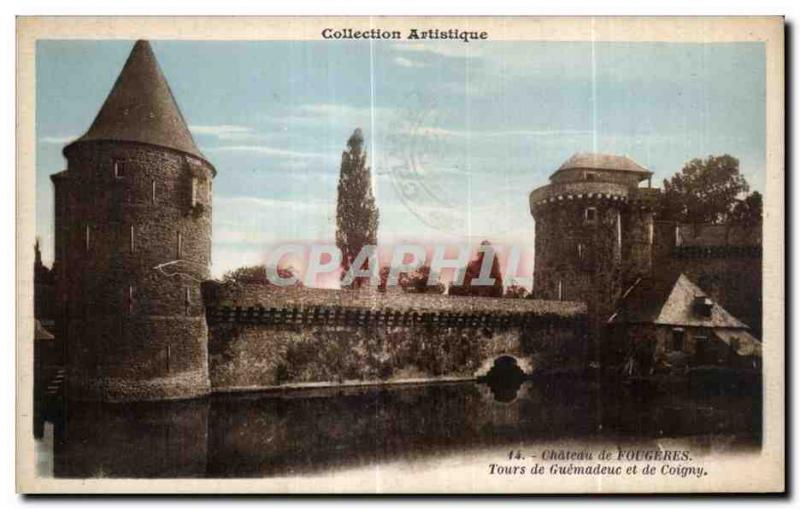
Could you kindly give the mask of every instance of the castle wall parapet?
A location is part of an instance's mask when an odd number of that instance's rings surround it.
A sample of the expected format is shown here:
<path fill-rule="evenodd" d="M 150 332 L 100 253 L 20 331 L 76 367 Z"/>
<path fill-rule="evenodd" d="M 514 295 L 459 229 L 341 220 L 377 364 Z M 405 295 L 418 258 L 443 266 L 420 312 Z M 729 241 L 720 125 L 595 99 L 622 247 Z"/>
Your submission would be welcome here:
<path fill-rule="evenodd" d="M 517 326 L 535 320 L 570 320 L 585 314 L 585 304 L 577 302 L 469 297 L 413 293 L 387 293 L 277 286 L 258 284 L 221 284 L 214 282 L 206 282 L 203 289 L 209 323 L 228 321 L 252 323 L 331 323 L 387 323 L 391 324 L 444 323 L 450 326 L 478 326 L 490 324 L 497 326 Z"/>
<path fill-rule="evenodd" d="M 204 287 L 209 327 L 209 369 L 212 391 L 253 390 L 321 384 L 398 383 L 410 380 L 472 379 L 487 362 L 503 355 L 513 356 L 530 370 L 583 368 L 586 360 L 586 307 L 582 303 L 395 293 L 385 294 L 363 291 L 279 287 L 254 284 L 246 285 L 205 282 Z"/>

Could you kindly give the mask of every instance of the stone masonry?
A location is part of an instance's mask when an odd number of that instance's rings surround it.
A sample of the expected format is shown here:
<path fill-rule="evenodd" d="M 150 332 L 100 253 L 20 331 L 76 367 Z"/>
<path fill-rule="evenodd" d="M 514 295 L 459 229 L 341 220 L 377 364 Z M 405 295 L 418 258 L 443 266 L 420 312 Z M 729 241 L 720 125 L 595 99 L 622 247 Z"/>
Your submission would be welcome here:
<path fill-rule="evenodd" d="M 211 246 L 211 181 L 216 171 L 197 151 L 148 44 L 140 41 L 134 48 L 118 80 L 88 133 L 64 149 L 68 169 L 53 176 L 56 198 L 56 288 L 58 337 L 63 338 L 66 353 L 70 396 L 83 399 L 164 399 L 188 397 L 208 393 L 207 332 L 200 283 L 209 277 Z"/>

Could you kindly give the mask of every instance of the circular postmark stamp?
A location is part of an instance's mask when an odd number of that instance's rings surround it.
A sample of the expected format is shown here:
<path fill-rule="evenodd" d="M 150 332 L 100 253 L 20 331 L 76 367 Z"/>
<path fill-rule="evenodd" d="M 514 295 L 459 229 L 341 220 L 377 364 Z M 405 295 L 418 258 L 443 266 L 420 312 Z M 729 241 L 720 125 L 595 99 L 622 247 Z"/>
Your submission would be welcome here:
<path fill-rule="evenodd" d="M 458 107 L 439 108 L 435 97 L 415 92 L 406 97 L 406 106 L 393 120 L 386 134 L 386 160 L 382 173 L 386 173 L 396 193 L 406 208 L 422 222 L 430 227 L 446 233 L 461 235 L 470 234 L 470 214 L 490 213 L 493 203 L 488 203 L 489 207 L 479 205 L 476 196 L 486 189 L 477 189 L 477 173 L 492 170 L 474 165 L 472 155 L 477 151 L 474 144 L 479 142 L 468 130 L 456 129 L 451 126 L 463 124 L 463 119 L 458 119 Z M 504 223 L 497 223 L 493 233 L 499 233 Z M 505 197 L 497 196 L 496 201 L 502 201 Z"/>

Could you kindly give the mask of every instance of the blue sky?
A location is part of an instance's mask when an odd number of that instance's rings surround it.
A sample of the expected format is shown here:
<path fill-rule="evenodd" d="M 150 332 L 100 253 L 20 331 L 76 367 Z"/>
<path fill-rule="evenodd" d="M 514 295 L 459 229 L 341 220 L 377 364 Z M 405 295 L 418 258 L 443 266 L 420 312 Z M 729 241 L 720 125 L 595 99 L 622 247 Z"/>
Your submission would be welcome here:
<path fill-rule="evenodd" d="M 625 154 L 655 172 L 654 183 L 660 183 L 692 158 L 727 153 L 740 159 L 742 171 L 753 188 L 763 191 L 765 156 L 765 61 L 762 43 L 680 44 L 672 43 L 456 42 L 323 41 L 293 42 L 152 41 L 153 48 L 200 149 L 219 171 L 214 184 L 213 273 L 264 260 L 269 246 L 288 241 L 334 240 L 336 189 L 341 153 L 352 130 L 361 126 L 366 136 L 380 213 L 379 241 L 479 242 L 485 238 L 501 246 L 516 245 L 530 252 L 533 245 L 533 221 L 528 211 L 527 195 L 574 152 L 585 151 Z M 52 187 L 48 177 L 66 166 L 60 149 L 87 129 L 118 75 L 133 41 L 39 41 L 37 48 L 37 228 L 47 262 L 52 259 Z"/>

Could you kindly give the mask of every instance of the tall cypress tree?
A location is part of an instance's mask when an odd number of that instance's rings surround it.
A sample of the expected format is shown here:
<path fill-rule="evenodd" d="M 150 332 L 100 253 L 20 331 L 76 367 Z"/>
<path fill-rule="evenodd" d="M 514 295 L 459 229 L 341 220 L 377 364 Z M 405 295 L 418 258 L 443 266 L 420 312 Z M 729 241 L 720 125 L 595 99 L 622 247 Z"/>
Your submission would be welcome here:
<path fill-rule="evenodd" d="M 364 139 L 362 131 L 359 127 L 353 133 L 347 143 L 348 150 L 343 151 L 338 186 L 336 243 L 342 254 L 341 264 L 343 277 L 351 267 L 362 248 L 368 245 L 377 246 L 377 233 L 379 216 L 372 190 L 371 171 L 366 164 L 367 155 L 364 149 Z M 359 288 L 369 283 L 368 278 L 357 278 L 349 287 Z M 369 268 L 365 262 L 359 269 Z"/>

